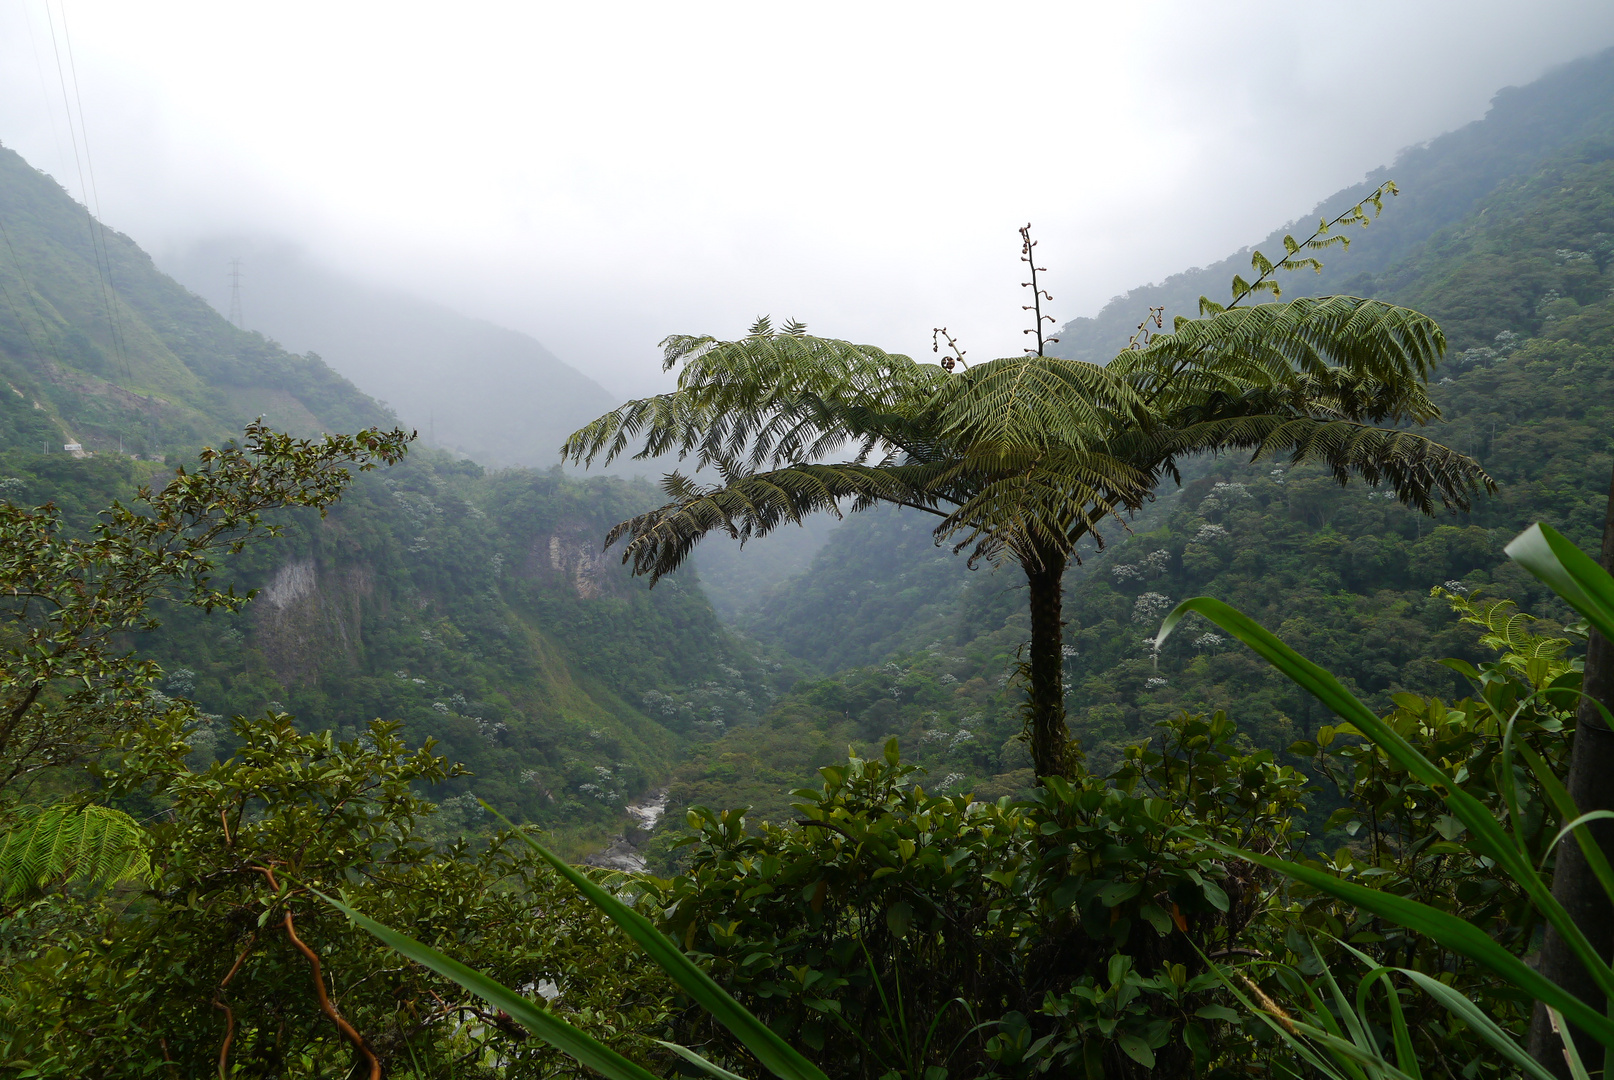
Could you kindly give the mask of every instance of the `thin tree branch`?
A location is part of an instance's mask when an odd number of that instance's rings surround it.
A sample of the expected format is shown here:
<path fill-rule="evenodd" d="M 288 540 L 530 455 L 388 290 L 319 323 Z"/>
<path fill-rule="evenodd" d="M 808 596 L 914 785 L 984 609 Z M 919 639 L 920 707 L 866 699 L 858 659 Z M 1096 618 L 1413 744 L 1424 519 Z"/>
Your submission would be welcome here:
<path fill-rule="evenodd" d="M 318 954 L 297 935 L 292 913 L 288 906 L 282 924 L 290 941 L 306 958 L 310 964 L 314 988 L 320 1010 L 332 1021 L 344 1037 L 350 1041 L 365 1059 L 369 1067 L 369 1080 L 381 1080 L 382 1073 L 379 1061 L 362 1036 L 338 1011 L 328 996 L 322 976 L 322 965 Z M 279 887 L 272 870 L 266 867 L 253 867 L 264 874 L 272 888 L 278 893 Z"/>

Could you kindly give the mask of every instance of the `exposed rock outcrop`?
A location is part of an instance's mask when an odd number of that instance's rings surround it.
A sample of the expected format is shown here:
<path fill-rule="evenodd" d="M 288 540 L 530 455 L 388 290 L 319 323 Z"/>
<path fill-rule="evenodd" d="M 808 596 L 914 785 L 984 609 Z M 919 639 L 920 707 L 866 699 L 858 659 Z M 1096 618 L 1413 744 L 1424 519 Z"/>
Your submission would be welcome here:
<path fill-rule="evenodd" d="M 310 683 L 330 667 L 333 657 L 349 663 L 356 662 L 362 642 L 363 604 L 374 590 L 368 569 L 361 566 L 322 573 L 312 557 L 284 564 L 262 589 L 251 608 L 256 642 L 279 679 L 288 685 Z"/>
<path fill-rule="evenodd" d="M 593 599 L 613 590 L 616 584 L 612 570 L 615 559 L 600 549 L 599 538 L 594 530 L 579 525 L 559 527 L 553 534 L 537 538 L 529 550 L 526 569 L 528 575 L 557 577 L 565 581 L 580 599 Z"/>

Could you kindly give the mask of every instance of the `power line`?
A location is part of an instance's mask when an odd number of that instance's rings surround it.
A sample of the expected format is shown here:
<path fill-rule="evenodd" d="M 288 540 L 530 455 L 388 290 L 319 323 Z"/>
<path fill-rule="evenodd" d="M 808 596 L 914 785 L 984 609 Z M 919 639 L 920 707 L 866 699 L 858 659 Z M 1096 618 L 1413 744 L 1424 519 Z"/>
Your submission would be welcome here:
<path fill-rule="evenodd" d="M 117 314 L 112 277 L 110 254 L 105 242 L 104 229 L 98 230 L 98 195 L 93 184 L 93 162 L 89 162 L 91 181 L 85 182 L 85 163 L 89 158 L 89 143 L 80 96 L 79 101 L 79 126 L 76 132 L 73 125 L 72 102 L 68 94 L 66 74 L 61 62 L 61 50 L 56 37 L 55 19 L 46 0 L 46 13 L 51 32 L 53 48 L 81 190 L 83 195 L 91 242 L 114 350 L 123 365 L 126 376 L 132 379 L 132 372 L 122 337 L 120 321 Z M 69 65 L 73 70 L 74 96 L 78 97 L 78 86 L 64 4 L 58 0 L 61 11 L 63 37 L 68 41 Z M 84 143 L 84 157 L 80 159 L 79 150 L 80 133 Z M 92 200 L 96 206 L 92 212 Z"/>
<path fill-rule="evenodd" d="M 132 371 L 119 311 L 119 301 L 114 279 L 112 261 L 99 205 L 98 184 L 94 169 L 79 81 L 76 74 L 76 62 L 65 7 L 65 0 L 58 0 L 64 39 L 67 48 L 75 101 L 78 107 L 80 131 L 83 137 L 85 161 L 89 174 L 89 192 L 94 204 L 94 228 L 99 232 L 101 251 L 105 264 L 106 282 L 111 305 L 111 315 L 115 347 L 123 362 L 126 375 L 132 382 Z"/>
<path fill-rule="evenodd" d="M 32 19 L 31 5 L 24 5 L 23 10 L 35 63 L 36 72 L 41 92 L 41 101 L 51 130 L 53 147 L 56 155 L 56 165 L 62 169 L 65 165 L 65 156 L 60 139 L 60 133 L 55 121 L 54 111 L 50 106 L 50 94 L 37 36 Z"/>

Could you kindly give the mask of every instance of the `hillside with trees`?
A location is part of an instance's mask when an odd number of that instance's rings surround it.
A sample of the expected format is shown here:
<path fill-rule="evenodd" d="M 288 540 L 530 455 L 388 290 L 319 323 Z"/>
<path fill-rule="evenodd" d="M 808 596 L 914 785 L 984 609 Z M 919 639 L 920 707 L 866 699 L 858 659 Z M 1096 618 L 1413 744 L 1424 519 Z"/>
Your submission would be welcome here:
<path fill-rule="evenodd" d="M 1351 257 L 1329 261 L 1318 276 L 1295 277 L 1284 286 L 1295 294 L 1323 295 L 1336 292 L 1376 296 L 1360 278 L 1406 260 L 1436 233 L 1474 214 L 1501 187 L 1535 171 L 1539 164 L 1588 139 L 1606 136 L 1614 127 L 1614 53 L 1606 51 L 1562 66 L 1526 86 L 1505 88 L 1495 96 L 1485 118 L 1401 152 L 1393 163 L 1370 172 L 1363 180 L 1323 199 L 1312 211 L 1279 228 L 1251 247 L 1271 253 L 1280 248 L 1283 234 L 1307 232 L 1312 223 L 1358 201 L 1383 181 L 1393 180 L 1401 190 L 1393 214 L 1376 228 L 1353 234 Z M 1196 314 L 1200 295 L 1217 296 L 1234 274 L 1244 272 L 1252 249 L 1248 248 L 1210 266 L 1186 270 L 1157 283 L 1136 287 L 1110 301 L 1097 315 L 1068 321 L 1059 331 L 1061 355 L 1102 363 L 1125 345 L 1151 307 L 1164 307 L 1167 317 Z"/>

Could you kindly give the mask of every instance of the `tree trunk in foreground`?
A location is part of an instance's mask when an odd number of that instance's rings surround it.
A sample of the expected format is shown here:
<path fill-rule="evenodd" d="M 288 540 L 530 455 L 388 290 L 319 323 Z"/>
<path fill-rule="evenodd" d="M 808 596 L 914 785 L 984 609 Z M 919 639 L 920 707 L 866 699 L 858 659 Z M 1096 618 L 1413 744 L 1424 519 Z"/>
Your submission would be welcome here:
<path fill-rule="evenodd" d="M 1068 775 L 1071 755 L 1063 703 L 1064 693 L 1062 641 L 1062 579 L 1066 561 L 1064 557 L 1044 555 L 1041 568 L 1025 568 L 1028 582 L 1031 632 L 1028 697 L 1026 705 L 1034 769 L 1037 776 Z"/>
<path fill-rule="evenodd" d="M 1584 699 L 1579 705 L 1566 786 L 1579 811 L 1614 810 L 1614 737 L 1593 701 Z M 1614 948 L 1614 906 L 1584 859 L 1578 843 L 1568 838 L 1558 846 L 1552 893 L 1583 932 L 1598 955 L 1608 961 Z M 1541 973 L 1600 1012 L 1604 1011 L 1604 995 L 1564 941 L 1551 927 L 1547 928 L 1538 964 Z M 1589 639 L 1583 683 L 1586 696 L 1614 710 L 1614 646 L 1593 629 Z M 1534 1059 L 1566 1080 L 1570 1075 L 1560 1037 L 1553 1032 L 1544 1008 L 1538 1004 L 1532 1021 L 1529 1050 Z M 1614 574 L 1614 481 L 1612 477 L 1599 562 Z M 1604 1057 L 1596 1040 L 1578 1029 L 1572 1029 L 1575 1044 L 1588 1068 L 1595 1072 Z M 1614 860 L 1614 821 L 1604 820 L 1590 824 L 1590 831 L 1603 851 Z"/>

